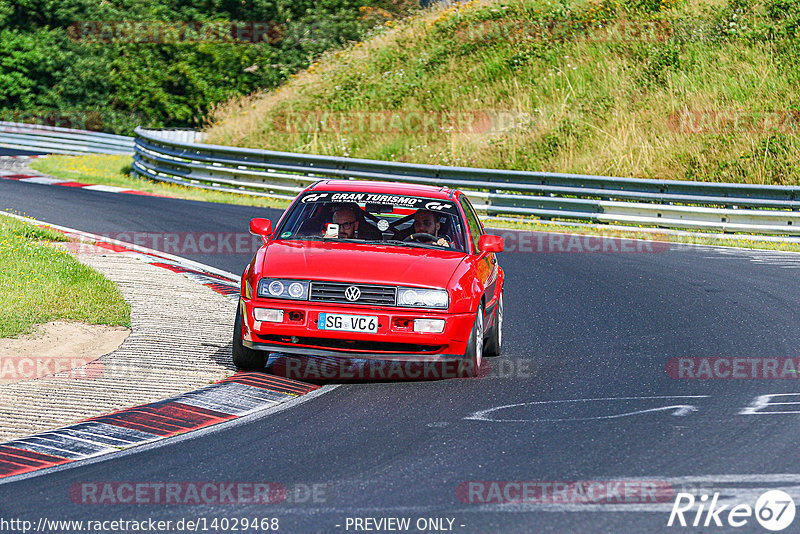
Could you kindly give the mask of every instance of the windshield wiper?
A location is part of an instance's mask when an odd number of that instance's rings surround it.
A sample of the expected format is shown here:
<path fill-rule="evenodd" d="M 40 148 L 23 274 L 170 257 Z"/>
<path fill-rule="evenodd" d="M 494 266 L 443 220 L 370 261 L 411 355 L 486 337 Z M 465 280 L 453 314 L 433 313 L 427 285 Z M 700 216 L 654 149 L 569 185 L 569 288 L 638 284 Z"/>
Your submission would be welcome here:
<path fill-rule="evenodd" d="M 432 244 L 426 244 L 418 242 L 409 241 L 393 240 L 388 240 L 386 241 L 381 241 L 378 243 L 384 244 L 388 244 L 396 246 L 403 246 L 423 248 L 430 249 L 428 248 L 443 249 L 440 246 Z"/>
<path fill-rule="evenodd" d="M 368 242 L 362 239 L 352 238 L 328 238 L 323 240 L 325 240 L 325 242 L 335 242 L 356 243 L 364 243 Z"/>

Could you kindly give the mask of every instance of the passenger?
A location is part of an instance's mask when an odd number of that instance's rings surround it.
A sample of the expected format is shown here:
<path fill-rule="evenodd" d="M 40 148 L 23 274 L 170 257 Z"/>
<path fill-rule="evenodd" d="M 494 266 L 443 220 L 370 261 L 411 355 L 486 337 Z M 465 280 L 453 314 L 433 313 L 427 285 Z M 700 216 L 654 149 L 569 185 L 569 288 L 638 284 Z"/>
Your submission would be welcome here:
<path fill-rule="evenodd" d="M 438 219 L 438 214 L 430 210 L 424 209 L 420 209 L 414 214 L 413 233 L 426 233 L 438 238 L 434 241 L 427 241 L 430 243 L 445 247 L 450 247 L 450 244 L 447 239 L 438 235 L 441 225 Z"/>

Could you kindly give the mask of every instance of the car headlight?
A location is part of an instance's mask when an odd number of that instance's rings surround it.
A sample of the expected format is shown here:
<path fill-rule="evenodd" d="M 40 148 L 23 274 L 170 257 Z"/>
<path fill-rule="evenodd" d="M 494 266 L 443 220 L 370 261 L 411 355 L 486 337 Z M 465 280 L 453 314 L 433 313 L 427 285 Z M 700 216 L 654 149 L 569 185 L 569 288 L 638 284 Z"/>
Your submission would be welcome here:
<path fill-rule="evenodd" d="M 449 303 L 449 299 L 447 291 L 443 289 L 434 289 L 404 288 L 402 287 L 398 289 L 398 306 L 420 307 L 431 308 L 446 309 Z"/>
<path fill-rule="evenodd" d="M 258 296 L 264 298 L 274 298 L 298 300 L 307 300 L 309 292 L 309 281 L 295 280 L 274 279 L 262 278 L 258 284 Z"/>

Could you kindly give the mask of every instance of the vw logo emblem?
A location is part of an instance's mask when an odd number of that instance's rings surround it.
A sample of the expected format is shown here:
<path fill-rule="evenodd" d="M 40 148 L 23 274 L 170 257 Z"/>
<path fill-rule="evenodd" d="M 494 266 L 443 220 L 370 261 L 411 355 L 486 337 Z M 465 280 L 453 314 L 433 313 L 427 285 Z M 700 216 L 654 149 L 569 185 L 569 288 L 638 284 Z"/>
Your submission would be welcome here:
<path fill-rule="evenodd" d="M 344 295 L 347 300 L 352 302 L 356 301 L 360 298 L 361 292 L 359 288 L 355 286 L 350 286 L 345 289 Z"/>

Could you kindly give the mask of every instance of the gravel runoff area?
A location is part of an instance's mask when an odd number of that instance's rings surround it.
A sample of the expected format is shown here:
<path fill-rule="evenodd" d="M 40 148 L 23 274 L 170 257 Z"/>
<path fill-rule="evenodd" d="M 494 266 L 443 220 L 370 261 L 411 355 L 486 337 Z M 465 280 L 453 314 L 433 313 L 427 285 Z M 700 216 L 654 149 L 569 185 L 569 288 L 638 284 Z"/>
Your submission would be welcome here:
<path fill-rule="evenodd" d="M 81 243 L 75 256 L 82 262 L 101 272 L 119 287 L 123 296 L 131 305 L 131 333 L 118 349 L 88 364 L 85 369 L 78 368 L 66 373 L 0 385 L 0 441 L 14 439 L 126 408 L 167 398 L 225 378 L 236 372 L 231 360 L 231 339 L 236 302 L 183 275 L 146 263 L 140 254 L 121 252 L 117 253 Z"/>

